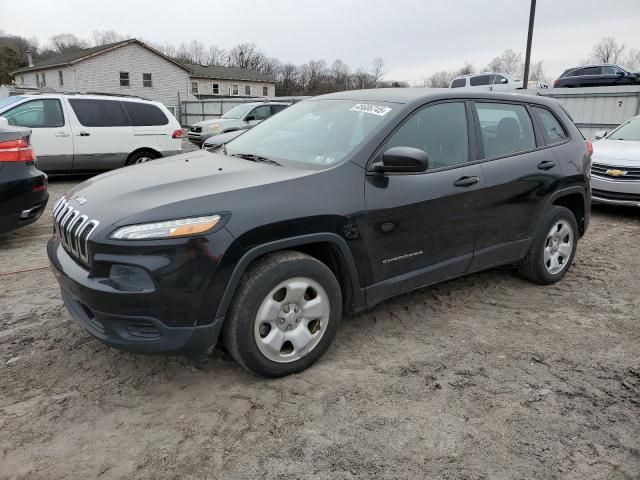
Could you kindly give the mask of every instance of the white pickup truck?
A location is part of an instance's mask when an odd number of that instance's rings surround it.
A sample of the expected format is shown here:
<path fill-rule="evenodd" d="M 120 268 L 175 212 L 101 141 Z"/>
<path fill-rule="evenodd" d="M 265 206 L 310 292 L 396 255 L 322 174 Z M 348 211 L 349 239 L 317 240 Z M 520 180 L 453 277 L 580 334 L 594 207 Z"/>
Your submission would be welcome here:
<path fill-rule="evenodd" d="M 183 132 L 177 120 L 161 103 L 143 100 L 137 98 L 94 95 L 41 94 L 25 96 L 13 96 L 0 100 L 0 117 L 6 118 L 9 124 L 32 129 L 31 142 L 38 159 L 39 168 L 47 172 L 107 170 L 175 154 L 181 153 Z"/>

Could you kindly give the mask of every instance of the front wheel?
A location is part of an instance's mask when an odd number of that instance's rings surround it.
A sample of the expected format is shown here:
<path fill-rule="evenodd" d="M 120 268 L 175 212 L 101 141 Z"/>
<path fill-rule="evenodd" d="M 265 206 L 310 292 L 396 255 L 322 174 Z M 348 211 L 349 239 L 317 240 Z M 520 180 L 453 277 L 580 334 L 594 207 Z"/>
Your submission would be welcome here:
<path fill-rule="evenodd" d="M 553 205 L 542 218 L 530 249 L 525 258 L 521 260 L 518 266 L 519 273 L 528 280 L 545 285 L 559 281 L 566 273 L 572 263 L 576 251 L 578 235 L 578 228 L 576 220 L 572 212 L 564 207 Z"/>
<path fill-rule="evenodd" d="M 229 315 L 224 324 L 222 338 L 227 351 L 242 366 L 254 374 L 269 377 L 279 377 L 302 371 L 319 359 L 329 346 L 335 336 L 342 314 L 342 297 L 339 284 L 331 270 L 317 259 L 296 251 L 286 251 L 269 255 L 257 261 L 242 278 Z"/>

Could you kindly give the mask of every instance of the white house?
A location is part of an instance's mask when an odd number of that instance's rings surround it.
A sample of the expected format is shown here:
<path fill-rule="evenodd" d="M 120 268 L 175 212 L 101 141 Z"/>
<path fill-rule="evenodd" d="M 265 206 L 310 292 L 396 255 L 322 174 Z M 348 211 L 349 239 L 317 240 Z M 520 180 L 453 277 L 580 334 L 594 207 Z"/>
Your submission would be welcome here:
<path fill-rule="evenodd" d="M 228 67 L 185 64 L 177 62 L 137 39 L 131 39 L 106 45 L 84 49 L 76 52 L 60 55 L 12 72 L 17 87 L 46 89 L 62 92 L 100 93 L 137 96 L 161 102 L 176 114 L 181 101 L 221 97 L 252 97 L 275 96 L 275 82 L 258 71 Z"/>

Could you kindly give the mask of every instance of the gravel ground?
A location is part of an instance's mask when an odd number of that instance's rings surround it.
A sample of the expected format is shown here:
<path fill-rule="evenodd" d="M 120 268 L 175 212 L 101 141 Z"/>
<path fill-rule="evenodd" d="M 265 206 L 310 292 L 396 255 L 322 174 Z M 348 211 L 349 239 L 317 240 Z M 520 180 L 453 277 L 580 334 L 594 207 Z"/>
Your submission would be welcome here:
<path fill-rule="evenodd" d="M 0 237 L 0 478 L 57 479 L 119 478 L 164 479 L 264 478 L 299 479 L 445 478 L 449 479 L 554 478 L 640 479 L 640 284 L 640 210 L 596 208 L 589 233 L 580 243 L 575 264 L 561 284 L 541 288 L 523 281 L 510 269 L 493 270 L 404 295 L 344 321 L 332 347 L 316 365 L 300 374 L 276 381 L 250 376 L 219 350 L 204 367 L 196 368 L 183 358 L 126 354 L 106 347 L 79 328 L 64 309 L 43 249 L 50 234 L 52 202 L 82 177 L 63 177 L 51 180 L 52 200 L 44 217 L 34 225 Z"/>

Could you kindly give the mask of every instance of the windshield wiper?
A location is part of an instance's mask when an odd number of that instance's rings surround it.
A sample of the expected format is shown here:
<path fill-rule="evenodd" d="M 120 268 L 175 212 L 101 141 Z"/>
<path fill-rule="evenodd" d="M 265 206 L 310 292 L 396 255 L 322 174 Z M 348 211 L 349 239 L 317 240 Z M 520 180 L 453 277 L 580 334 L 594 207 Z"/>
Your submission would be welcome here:
<path fill-rule="evenodd" d="M 261 156 L 253 154 L 247 153 L 235 153 L 230 156 L 242 158 L 248 160 L 256 162 L 265 163 L 281 166 L 281 164 L 271 159 Z"/>

